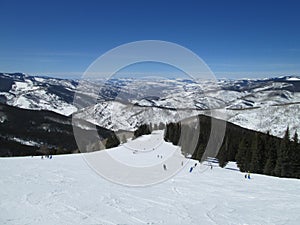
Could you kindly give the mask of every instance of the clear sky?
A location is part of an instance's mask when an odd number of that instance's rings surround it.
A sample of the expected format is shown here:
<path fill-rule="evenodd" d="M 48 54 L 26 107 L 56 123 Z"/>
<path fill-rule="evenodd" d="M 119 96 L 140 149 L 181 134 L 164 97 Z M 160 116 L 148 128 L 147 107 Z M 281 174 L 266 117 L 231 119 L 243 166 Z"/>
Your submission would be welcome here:
<path fill-rule="evenodd" d="M 145 1 L 141 0 L 137 1 L 86 1 L 30 1 L 0 0 L 0 72 L 22 72 L 37 75 L 48 75 L 68 78 L 80 76 L 97 57 L 114 47 L 128 42 L 153 39 L 174 42 L 190 49 L 200 56 L 210 67 L 217 77 L 237 78 L 248 77 L 268 77 L 282 75 L 300 75 L 300 1 L 268 1 L 244 0 L 234 1 L 228 0 L 218 1 L 212 0 L 200 1 Z"/>

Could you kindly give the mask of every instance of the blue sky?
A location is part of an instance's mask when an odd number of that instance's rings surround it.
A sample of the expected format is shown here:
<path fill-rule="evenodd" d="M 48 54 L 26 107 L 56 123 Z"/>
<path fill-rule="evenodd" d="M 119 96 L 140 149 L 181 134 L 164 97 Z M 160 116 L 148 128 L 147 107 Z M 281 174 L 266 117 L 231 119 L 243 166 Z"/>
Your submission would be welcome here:
<path fill-rule="evenodd" d="M 0 0 L 0 72 L 23 72 L 35 75 L 47 75 L 70 78 L 79 77 L 96 58 L 107 51 L 119 45 L 138 40 L 161 40 L 174 42 L 190 49 L 202 58 L 219 78 L 266 77 L 285 75 L 300 75 L 300 1 L 213 1 L 129 1 L 29 1 Z"/>

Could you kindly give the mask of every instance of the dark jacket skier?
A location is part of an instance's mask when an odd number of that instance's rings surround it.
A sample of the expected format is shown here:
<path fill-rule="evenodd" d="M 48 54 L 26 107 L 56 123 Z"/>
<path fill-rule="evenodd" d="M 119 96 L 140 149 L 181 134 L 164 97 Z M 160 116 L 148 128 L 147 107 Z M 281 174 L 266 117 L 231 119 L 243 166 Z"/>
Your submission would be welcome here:
<path fill-rule="evenodd" d="M 167 168 L 165 164 L 164 165 L 163 163 L 163 168 L 166 172 Z"/>

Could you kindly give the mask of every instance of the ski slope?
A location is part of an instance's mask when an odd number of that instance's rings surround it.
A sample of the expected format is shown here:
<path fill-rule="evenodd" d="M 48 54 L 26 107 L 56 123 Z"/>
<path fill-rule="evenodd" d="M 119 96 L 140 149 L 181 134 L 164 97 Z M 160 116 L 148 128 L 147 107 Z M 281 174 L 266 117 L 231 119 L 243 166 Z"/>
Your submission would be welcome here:
<path fill-rule="evenodd" d="M 205 165 L 198 166 L 189 174 L 190 167 L 196 163 L 192 160 L 188 161 L 181 171 L 167 181 L 154 185 L 143 187 L 131 187 L 115 184 L 103 178 L 93 171 L 86 162 L 86 154 L 75 154 L 55 156 L 51 159 L 41 159 L 40 157 L 0 158 L 0 197 L 0 225 L 55 225 L 59 224 L 70 225 L 79 224 L 86 225 L 135 224 L 142 225 L 169 224 L 167 225 L 212 224 L 299 224 L 300 218 L 300 180 L 294 179 L 285 179 L 253 174 L 250 180 L 244 178 L 244 174 L 238 171 L 234 163 L 229 163 L 225 170 L 214 165 L 213 169 Z M 141 139 L 146 147 L 156 138 L 151 137 L 142 137 L 132 141 L 131 146 L 138 146 Z M 122 146 L 109 151 L 118 152 L 125 157 L 124 161 L 130 164 L 130 157 Z M 160 154 L 167 153 L 160 149 Z M 167 172 L 161 168 L 161 173 Z M 133 154 L 136 157 L 141 157 Z"/>

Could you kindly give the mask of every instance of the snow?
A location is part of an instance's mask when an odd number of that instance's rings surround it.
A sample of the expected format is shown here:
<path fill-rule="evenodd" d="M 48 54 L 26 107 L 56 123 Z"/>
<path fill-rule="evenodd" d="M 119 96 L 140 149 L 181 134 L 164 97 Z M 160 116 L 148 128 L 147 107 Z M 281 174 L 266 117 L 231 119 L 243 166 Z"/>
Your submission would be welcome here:
<path fill-rule="evenodd" d="M 30 86 L 31 86 L 29 83 L 25 82 L 19 82 L 15 81 L 14 83 L 16 84 L 13 85 L 13 89 L 16 91 L 21 91 L 30 90 Z"/>
<path fill-rule="evenodd" d="M 271 135 L 277 136 L 279 137 L 283 137 L 286 130 L 289 125 L 291 137 L 293 136 L 295 131 L 300 130 L 298 125 L 300 122 L 300 118 L 297 112 L 299 112 L 300 108 L 300 104 L 289 104 L 291 105 L 279 106 L 267 106 L 260 108 L 253 109 L 240 111 L 237 112 L 233 110 L 229 110 L 226 112 L 228 117 L 229 117 L 228 121 L 243 127 L 254 130 L 259 131 L 266 133 L 269 131 Z M 220 113 L 216 113 L 216 115 L 223 115 Z"/>
<path fill-rule="evenodd" d="M 28 146 L 40 146 L 40 144 L 36 142 L 31 140 L 29 141 L 14 137 L 13 139 L 12 137 L 12 140 Z"/>
<path fill-rule="evenodd" d="M 139 167 L 151 166 L 156 164 L 160 164 L 167 159 L 173 156 L 174 152 L 178 151 L 178 155 L 180 155 L 180 148 L 173 145 L 169 143 L 163 141 L 163 131 L 155 131 L 150 135 L 145 135 L 135 140 L 130 140 L 122 145 L 118 147 L 111 149 L 107 150 L 112 157 L 117 160 L 124 164 Z M 183 156 L 181 156 L 181 160 L 185 160 Z M 157 155 L 162 156 L 162 158 L 158 158 Z M 103 152 L 99 152 L 100 154 Z"/>
<path fill-rule="evenodd" d="M 10 92 L 1 92 L 0 95 L 4 95 L 7 104 L 26 109 L 41 110 L 47 110 L 68 116 L 75 114 L 75 118 L 81 118 L 98 125 L 115 131 L 120 130 L 135 130 L 140 124 L 145 123 L 159 124 L 161 122 L 174 122 L 198 114 L 207 114 L 209 109 L 218 110 L 227 116 L 223 118 L 219 116 L 218 118 L 225 119 L 240 126 L 262 132 L 270 131 L 271 134 L 282 137 L 288 124 L 292 134 L 299 129 L 300 119 L 298 115 L 300 98 L 300 92 L 293 91 L 293 82 L 275 82 L 262 79 L 260 83 L 255 80 L 220 80 L 218 88 L 214 82 L 202 80 L 197 83 L 189 83 L 179 79 L 174 80 L 152 79 L 122 79 L 113 81 L 115 86 L 108 86 L 111 91 L 119 94 L 114 102 L 101 99 L 103 95 L 98 95 L 99 89 L 98 83 L 85 81 L 81 81 L 82 87 L 77 89 L 77 82 L 70 80 L 65 80 L 52 78 L 32 77 L 25 76 L 22 80 L 18 76 L 4 75 L 14 79 L 14 84 Z M 82 93 L 89 98 L 99 99 L 98 104 L 90 106 L 83 110 L 78 110 L 76 106 L 47 90 L 53 86 L 58 86 L 66 90 Z M 285 81 L 295 81 L 300 79 L 296 77 L 286 77 Z M 145 107 L 133 106 L 134 102 Z M 176 111 L 170 109 L 178 109 Z"/>
<path fill-rule="evenodd" d="M 250 180 L 244 178 L 244 174 L 237 170 L 235 163 L 229 163 L 225 169 L 219 168 L 215 163 L 213 169 L 209 168 L 206 163 L 196 167 L 192 173 L 188 172 L 191 165 L 194 165 L 195 161 L 191 160 L 176 175 L 164 182 L 154 185 L 142 187 L 130 187 L 116 184 L 108 181 L 97 174 L 87 165 L 86 160 L 87 155 L 104 153 L 92 153 L 55 156 L 51 159 L 43 159 L 36 157 L 0 158 L 0 188 L 0 224 L 11 225 L 22 225 L 26 224 L 37 225 L 64 224 L 68 225 L 79 224 L 83 225 L 88 224 L 138 224 L 170 224 L 175 225 L 188 224 L 225 224 L 299 224 L 300 218 L 300 180 L 294 179 L 285 179 L 254 174 Z M 158 133 L 148 136 L 144 136 L 127 143 L 133 148 L 139 147 L 141 141 L 148 150 L 155 146 Z M 127 154 L 124 148 L 129 148 L 124 145 L 108 151 L 119 153 L 123 156 Z M 163 147 L 160 153 L 166 154 Z M 161 168 L 160 173 L 167 172 Z M 139 163 L 145 160 L 141 158 Z M 148 160 L 154 162 L 153 158 Z"/>
<path fill-rule="evenodd" d="M 287 78 L 288 81 L 300 81 L 300 78 L 296 77 L 290 77 L 292 78 Z"/>
<path fill-rule="evenodd" d="M 21 108 L 26 109 L 30 108 L 31 104 L 30 99 L 27 98 L 23 96 L 19 96 L 19 98 L 17 98 L 13 105 Z"/>
<path fill-rule="evenodd" d="M 45 79 L 40 77 L 35 77 L 34 79 L 39 82 L 41 82 L 41 83 L 45 81 Z"/>
<path fill-rule="evenodd" d="M 85 159 L 88 163 L 90 167 L 94 168 L 97 173 L 109 180 L 119 184 L 133 186 L 143 186 L 156 184 L 165 180 L 174 175 L 179 171 L 180 171 L 187 161 L 183 156 L 179 147 L 163 141 L 163 131 L 154 131 L 152 135 L 146 135 L 132 141 L 129 141 L 121 146 L 105 151 L 101 151 L 90 153 L 85 155 Z M 167 170 L 162 173 L 163 166 L 167 165 Z"/>

